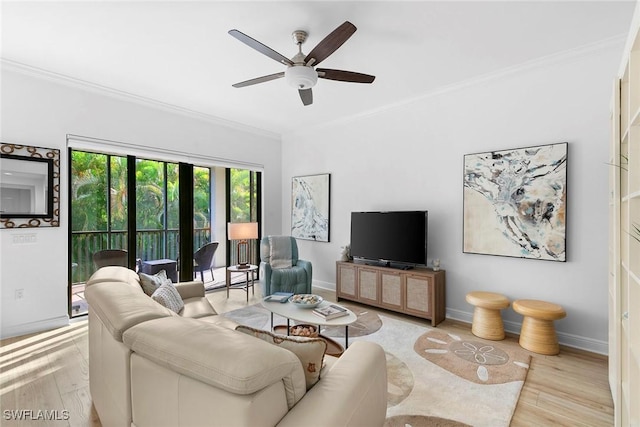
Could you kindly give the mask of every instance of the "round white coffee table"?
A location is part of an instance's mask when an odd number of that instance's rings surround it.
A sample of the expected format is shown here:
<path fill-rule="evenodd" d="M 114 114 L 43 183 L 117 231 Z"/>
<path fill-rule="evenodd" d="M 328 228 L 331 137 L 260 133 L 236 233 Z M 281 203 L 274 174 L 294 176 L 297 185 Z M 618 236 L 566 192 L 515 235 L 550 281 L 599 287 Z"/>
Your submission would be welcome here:
<path fill-rule="evenodd" d="M 312 313 L 312 309 L 306 308 L 300 308 L 289 302 L 283 303 L 275 301 L 270 301 L 263 299 L 260 304 L 271 312 L 271 328 L 273 331 L 273 314 L 277 314 L 287 319 L 287 331 L 289 331 L 290 325 L 290 320 L 308 324 L 312 324 L 320 326 L 345 326 L 345 348 L 348 348 L 348 326 L 357 320 L 357 315 L 345 307 L 341 306 L 347 310 L 347 315 L 332 319 L 326 320 Z M 323 301 L 318 307 L 324 307 L 332 304 L 339 305 L 328 301 Z"/>

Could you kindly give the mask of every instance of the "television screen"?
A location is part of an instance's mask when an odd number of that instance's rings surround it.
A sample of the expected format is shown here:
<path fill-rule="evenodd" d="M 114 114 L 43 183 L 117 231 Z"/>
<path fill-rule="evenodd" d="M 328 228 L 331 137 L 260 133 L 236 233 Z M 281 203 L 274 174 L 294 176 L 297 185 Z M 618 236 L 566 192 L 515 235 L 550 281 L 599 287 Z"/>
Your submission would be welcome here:
<path fill-rule="evenodd" d="M 356 259 L 370 260 L 389 264 L 394 263 L 422 265 L 427 265 L 427 245 L 428 211 L 392 211 L 390 212 L 351 212 L 351 255 Z"/>

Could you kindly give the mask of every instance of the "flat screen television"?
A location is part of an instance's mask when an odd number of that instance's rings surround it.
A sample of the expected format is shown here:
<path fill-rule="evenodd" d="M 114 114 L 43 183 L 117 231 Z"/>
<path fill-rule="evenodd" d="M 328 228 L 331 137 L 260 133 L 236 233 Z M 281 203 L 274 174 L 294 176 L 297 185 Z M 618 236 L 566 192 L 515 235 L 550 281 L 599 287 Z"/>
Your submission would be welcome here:
<path fill-rule="evenodd" d="M 370 261 L 383 265 L 401 267 L 411 265 L 427 266 L 428 211 L 387 211 L 385 212 L 351 212 L 351 255 L 356 262 Z"/>

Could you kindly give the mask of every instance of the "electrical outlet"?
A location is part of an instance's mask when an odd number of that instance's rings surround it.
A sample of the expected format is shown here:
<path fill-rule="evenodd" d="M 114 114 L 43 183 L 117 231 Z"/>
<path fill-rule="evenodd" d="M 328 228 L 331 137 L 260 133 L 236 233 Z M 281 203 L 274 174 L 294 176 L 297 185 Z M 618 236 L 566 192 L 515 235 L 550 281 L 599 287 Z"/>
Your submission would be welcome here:
<path fill-rule="evenodd" d="M 23 299 L 24 297 L 24 289 L 22 288 L 15 290 L 15 299 Z"/>

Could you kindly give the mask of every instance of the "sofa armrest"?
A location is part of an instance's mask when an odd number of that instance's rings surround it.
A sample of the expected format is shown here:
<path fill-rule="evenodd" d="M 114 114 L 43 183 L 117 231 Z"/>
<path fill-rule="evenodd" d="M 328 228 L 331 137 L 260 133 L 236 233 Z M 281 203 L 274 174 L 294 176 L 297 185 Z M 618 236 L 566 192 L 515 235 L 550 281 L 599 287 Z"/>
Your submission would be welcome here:
<path fill-rule="evenodd" d="M 377 344 L 364 341 L 355 341 L 313 388 L 309 390 L 305 396 L 279 423 L 277 427 L 294 427 L 308 424 L 309 420 L 322 420 L 322 425 L 333 426 L 361 426 L 371 427 L 383 425 L 386 417 L 387 399 L 387 379 L 386 358 L 383 349 Z"/>
<path fill-rule="evenodd" d="M 296 265 L 302 267 L 306 272 L 306 284 L 308 289 L 308 293 L 312 291 L 312 264 L 310 261 L 304 260 L 300 260 L 299 258 Z"/>
<path fill-rule="evenodd" d="M 272 294 L 271 287 L 271 280 L 272 270 L 271 265 L 265 262 L 260 262 L 260 271 L 259 273 L 261 278 L 262 286 L 262 295 L 267 296 Z"/>
<path fill-rule="evenodd" d="M 172 312 L 145 295 L 137 284 L 133 286 L 129 283 L 100 281 L 88 286 L 85 291 L 85 296 L 89 305 L 89 310 L 97 316 L 115 340 L 122 341 L 122 336 L 125 331 L 137 324 L 164 317 L 172 317 Z"/>
<path fill-rule="evenodd" d="M 175 283 L 175 286 L 183 300 L 190 298 L 199 297 L 204 297 L 205 293 L 204 285 L 202 281 L 196 281 L 192 281 L 182 282 Z"/>

